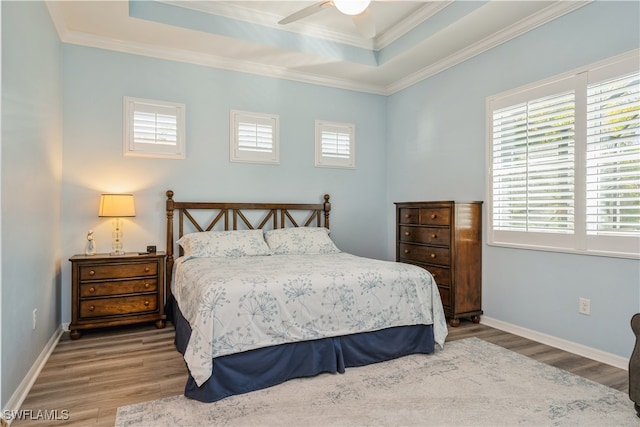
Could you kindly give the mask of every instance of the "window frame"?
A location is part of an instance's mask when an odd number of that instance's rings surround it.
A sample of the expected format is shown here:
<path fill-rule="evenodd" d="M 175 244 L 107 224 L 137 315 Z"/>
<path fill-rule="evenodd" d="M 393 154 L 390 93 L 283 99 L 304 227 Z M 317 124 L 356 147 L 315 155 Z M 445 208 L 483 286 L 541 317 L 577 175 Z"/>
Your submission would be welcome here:
<path fill-rule="evenodd" d="M 138 157 L 174 159 L 186 159 L 186 105 L 180 103 L 123 96 L 123 113 L 124 119 L 123 134 L 123 156 Z M 155 114 L 162 114 L 174 116 L 176 121 L 176 144 L 163 144 L 155 142 L 146 143 L 140 142 L 136 142 L 134 134 L 135 124 L 135 112 Z"/>
<path fill-rule="evenodd" d="M 315 166 L 329 168 L 355 169 L 355 124 L 351 123 L 345 123 L 320 120 L 315 120 Z M 348 157 L 334 156 L 327 156 L 323 155 L 323 132 L 330 132 L 340 134 L 345 134 L 349 136 L 349 153 Z"/>
<path fill-rule="evenodd" d="M 280 163 L 279 152 L 279 115 L 252 112 L 237 110 L 230 110 L 229 158 L 231 162 L 248 163 L 277 165 Z M 271 127 L 272 136 L 271 141 L 272 146 L 270 151 L 251 151 L 240 147 L 239 132 L 239 126 L 243 121 L 248 124 L 253 124 L 257 126 L 266 124 Z"/>
<path fill-rule="evenodd" d="M 591 65 L 488 97 L 486 101 L 486 167 L 488 172 L 485 187 L 486 191 L 487 209 L 486 221 L 487 227 L 487 245 L 495 246 L 624 258 L 640 259 L 640 235 L 628 236 L 594 235 L 587 232 L 587 94 L 587 88 L 592 84 L 639 71 L 637 59 L 639 51 L 635 50 Z M 564 234 L 554 233 L 496 230 L 494 226 L 494 212 L 493 129 L 494 111 L 509 105 L 515 105 L 516 101 L 532 101 L 540 98 L 539 94 L 552 93 L 554 88 L 566 88 L 568 85 L 578 89 L 575 93 L 574 179 L 574 189 L 573 193 L 574 209 L 573 233 Z"/>

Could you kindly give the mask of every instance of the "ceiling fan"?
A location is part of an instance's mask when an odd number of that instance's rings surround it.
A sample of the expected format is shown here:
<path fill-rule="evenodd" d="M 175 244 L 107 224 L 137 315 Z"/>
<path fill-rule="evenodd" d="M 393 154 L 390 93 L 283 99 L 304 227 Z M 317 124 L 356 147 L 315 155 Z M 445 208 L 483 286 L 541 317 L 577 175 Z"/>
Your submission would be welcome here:
<path fill-rule="evenodd" d="M 362 36 L 367 38 L 371 38 L 375 37 L 376 33 L 375 25 L 369 7 L 371 0 L 323 0 L 306 7 L 280 20 L 277 24 L 285 25 L 312 15 L 319 12 L 328 7 L 335 7 L 344 14 L 351 16 L 354 24 Z"/>

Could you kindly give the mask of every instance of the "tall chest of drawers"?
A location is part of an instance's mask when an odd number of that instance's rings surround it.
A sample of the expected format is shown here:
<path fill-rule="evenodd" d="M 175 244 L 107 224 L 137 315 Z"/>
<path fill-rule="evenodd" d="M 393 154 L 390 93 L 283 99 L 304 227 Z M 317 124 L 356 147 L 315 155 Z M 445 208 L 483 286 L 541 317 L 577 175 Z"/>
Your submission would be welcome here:
<path fill-rule="evenodd" d="M 165 275 L 165 253 L 143 254 L 134 253 L 121 256 L 111 256 L 107 254 L 99 254 L 90 256 L 76 255 L 70 258 L 72 265 L 72 320 L 69 327 L 72 339 L 81 338 L 80 330 L 155 321 L 156 327 L 162 329 L 165 325 L 164 301 Z"/>
<path fill-rule="evenodd" d="M 482 291 L 481 278 L 482 238 L 481 234 L 482 214 L 482 202 L 428 201 L 430 202 L 408 202 L 396 203 L 396 261 L 413 264 L 424 268 L 432 274 L 438 286 L 445 312 L 452 326 L 458 326 L 461 318 L 470 318 L 477 324 L 482 314 L 481 295 Z"/>

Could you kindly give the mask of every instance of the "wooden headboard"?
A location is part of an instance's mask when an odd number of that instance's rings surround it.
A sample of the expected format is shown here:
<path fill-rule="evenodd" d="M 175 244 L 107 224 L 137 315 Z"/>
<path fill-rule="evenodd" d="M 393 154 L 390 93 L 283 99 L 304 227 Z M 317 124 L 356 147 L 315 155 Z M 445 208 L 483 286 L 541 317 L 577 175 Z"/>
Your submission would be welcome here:
<path fill-rule="evenodd" d="M 167 271 L 167 302 L 171 294 L 171 284 L 176 242 L 184 233 L 210 231 L 215 229 L 226 230 L 251 229 L 273 229 L 303 226 L 312 226 L 329 228 L 329 218 L 331 207 L 329 194 L 324 194 L 324 202 L 313 204 L 289 203 L 231 203 L 209 202 L 178 202 L 173 199 L 174 194 L 173 190 L 168 190 L 166 204 L 167 231 L 166 236 Z M 175 211 L 177 210 L 178 224 L 177 236 L 174 232 Z M 178 255 L 183 256 L 183 250 L 178 246 Z M 298 214 L 304 214 L 301 220 Z"/>

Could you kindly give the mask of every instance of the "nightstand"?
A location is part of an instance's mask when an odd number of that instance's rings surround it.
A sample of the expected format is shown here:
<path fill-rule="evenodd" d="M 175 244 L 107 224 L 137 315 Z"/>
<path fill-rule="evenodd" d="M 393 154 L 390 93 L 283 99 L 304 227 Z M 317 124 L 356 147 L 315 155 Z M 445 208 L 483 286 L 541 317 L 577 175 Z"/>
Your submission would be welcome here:
<path fill-rule="evenodd" d="M 160 252 L 147 254 L 129 253 L 122 256 L 112 256 L 108 254 L 84 255 L 75 255 L 70 258 L 72 265 L 72 320 L 69 327 L 71 340 L 81 338 L 81 330 L 155 321 L 156 328 L 165 327 L 166 316 L 164 312 L 165 284 L 165 254 Z"/>

